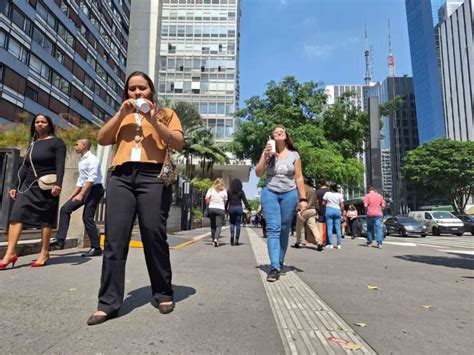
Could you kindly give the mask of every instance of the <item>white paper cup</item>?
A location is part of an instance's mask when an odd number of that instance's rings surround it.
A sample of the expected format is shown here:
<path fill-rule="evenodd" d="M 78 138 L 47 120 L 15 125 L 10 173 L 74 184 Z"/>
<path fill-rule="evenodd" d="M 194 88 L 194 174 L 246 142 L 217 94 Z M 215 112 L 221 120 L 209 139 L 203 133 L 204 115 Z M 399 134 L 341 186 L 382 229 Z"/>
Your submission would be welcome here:
<path fill-rule="evenodd" d="M 141 112 L 146 113 L 150 110 L 150 106 L 147 101 L 146 102 L 143 98 L 139 98 L 135 100 L 135 108 Z"/>

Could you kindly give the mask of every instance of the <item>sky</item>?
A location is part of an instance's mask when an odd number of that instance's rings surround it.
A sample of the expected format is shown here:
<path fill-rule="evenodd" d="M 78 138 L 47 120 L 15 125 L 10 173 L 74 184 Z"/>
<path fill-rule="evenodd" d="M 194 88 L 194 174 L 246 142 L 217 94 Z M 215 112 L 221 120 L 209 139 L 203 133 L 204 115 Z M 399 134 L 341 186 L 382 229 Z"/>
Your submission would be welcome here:
<path fill-rule="evenodd" d="M 301 82 L 314 81 L 323 85 L 340 84 L 362 84 L 365 73 L 365 61 L 364 57 L 365 43 L 365 27 L 367 28 L 368 44 L 373 46 L 373 80 L 384 80 L 388 74 L 387 58 L 388 54 L 388 19 L 390 19 L 392 38 L 392 49 L 395 59 L 397 76 L 411 75 L 411 68 L 405 8 L 405 0 L 241 0 L 240 45 L 240 108 L 245 107 L 245 101 L 251 97 L 263 95 L 268 82 L 272 80 L 279 82 L 286 76 L 291 75 Z M 249 183 L 244 184 L 244 189 L 248 198 L 254 198 L 257 193 L 256 184 L 258 180 L 252 170 Z"/>

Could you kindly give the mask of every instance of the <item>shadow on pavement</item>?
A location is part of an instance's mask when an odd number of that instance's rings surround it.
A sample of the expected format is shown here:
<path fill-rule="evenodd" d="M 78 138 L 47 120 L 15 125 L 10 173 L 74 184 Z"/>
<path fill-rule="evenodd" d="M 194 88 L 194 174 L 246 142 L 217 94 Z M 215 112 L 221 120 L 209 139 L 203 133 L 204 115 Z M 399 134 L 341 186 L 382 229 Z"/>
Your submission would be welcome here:
<path fill-rule="evenodd" d="M 50 258 L 47 265 L 67 264 L 76 265 L 81 265 L 91 260 L 93 258 L 89 257 L 81 257 L 81 254 L 85 253 L 84 252 L 84 251 L 80 251 L 76 252 L 64 254 L 54 255 L 55 254 L 50 254 Z"/>
<path fill-rule="evenodd" d="M 151 289 L 148 285 L 129 292 L 126 297 L 124 301 L 120 310 L 119 317 L 123 316 L 129 313 L 135 309 L 144 306 L 145 304 L 152 303 L 153 299 Z M 173 285 L 174 294 L 174 298 L 175 304 L 195 294 L 196 290 L 191 287 L 179 285 Z"/>
<path fill-rule="evenodd" d="M 438 256 L 416 255 L 410 255 L 394 256 L 402 260 L 442 266 L 454 268 L 458 268 L 470 270 L 474 270 L 474 256 L 458 253 L 449 253 L 456 256 Z"/>
<path fill-rule="evenodd" d="M 296 272 L 304 272 L 304 270 L 292 265 L 284 265 L 281 271 L 280 270 L 281 274 L 285 274 L 283 273 L 293 271 Z M 271 269 L 271 265 L 267 264 L 265 265 L 257 265 L 256 268 L 258 268 L 263 271 L 267 274 L 269 273 Z"/>

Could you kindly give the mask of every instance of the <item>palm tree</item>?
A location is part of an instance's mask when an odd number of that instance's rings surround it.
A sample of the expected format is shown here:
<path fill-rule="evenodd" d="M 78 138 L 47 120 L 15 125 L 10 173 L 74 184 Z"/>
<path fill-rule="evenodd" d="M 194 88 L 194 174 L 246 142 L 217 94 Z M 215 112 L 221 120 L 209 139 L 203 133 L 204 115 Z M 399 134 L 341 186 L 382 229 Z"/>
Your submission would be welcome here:
<path fill-rule="evenodd" d="M 213 165 L 217 162 L 221 164 L 228 163 L 229 160 L 222 147 L 215 143 L 211 133 L 206 128 L 203 123 L 202 117 L 193 104 L 185 102 L 178 102 L 173 105 L 173 109 L 177 114 L 181 121 L 185 136 L 183 148 L 179 154 L 185 158 L 185 175 L 190 178 L 194 176 L 193 167 L 193 157 L 197 157 L 201 158 L 201 162 L 202 174 L 204 175 L 206 171 L 212 170 Z"/>

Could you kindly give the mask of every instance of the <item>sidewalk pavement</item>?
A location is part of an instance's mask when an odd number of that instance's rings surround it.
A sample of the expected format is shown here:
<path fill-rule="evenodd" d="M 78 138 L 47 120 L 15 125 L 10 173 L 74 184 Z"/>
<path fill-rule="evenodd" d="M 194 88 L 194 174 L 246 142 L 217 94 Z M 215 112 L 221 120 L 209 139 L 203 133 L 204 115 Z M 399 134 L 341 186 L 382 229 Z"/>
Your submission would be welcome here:
<path fill-rule="evenodd" d="M 322 269 L 313 266 L 335 259 L 328 267 L 333 268 L 344 264 L 346 274 L 359 253 L 373 252 L 363 248 L 345 250 L 344 259 L 336 257 L 340 251 L 333 251 L 290 250 L 285 274 L 275 283 L 265 282 L 268 263 L 265 241 L 257 228 L 242 228 L 241 246 L 230 247 L 228 228 L 224 228 L 220 248 L 213 248 L 209 228 L 170 234 L 170 240 L 176 308 L 171 314 L 162 315 L 150 304 L 151 294 L 143 253 L 140 248 L 130 248 L 126 277 L 126 296 L 119 317 L 97 326 L 87 327 L 86 320 L 96 307 L 102 258 L 81 258 L 82 249 L 71 249 L 52 252 L 50 261 L 45 268 L 29 268 L 34 255 L 21 257 L 14 269 L 0 270 L 0 299 L 2 339 L 0 349 L 1 353 L 104 354 L 113 353 L 248 354 L 303 354 L 376 353 L 359 334 L 366 331 L 365 339 L 369 339 L 367 328 L 354 328 L 351 314 L 345 311 L 343 320 L 327 302 L 334 304 L 335 295 L 328 293 L 328 289 L 315 287 L 315 282 L 322 273 Z M 324 280 L 344 284 L 342 272 L 341 276 Z M 338 294 L 346 302 L 350 302 L 345 295 Z"/>

